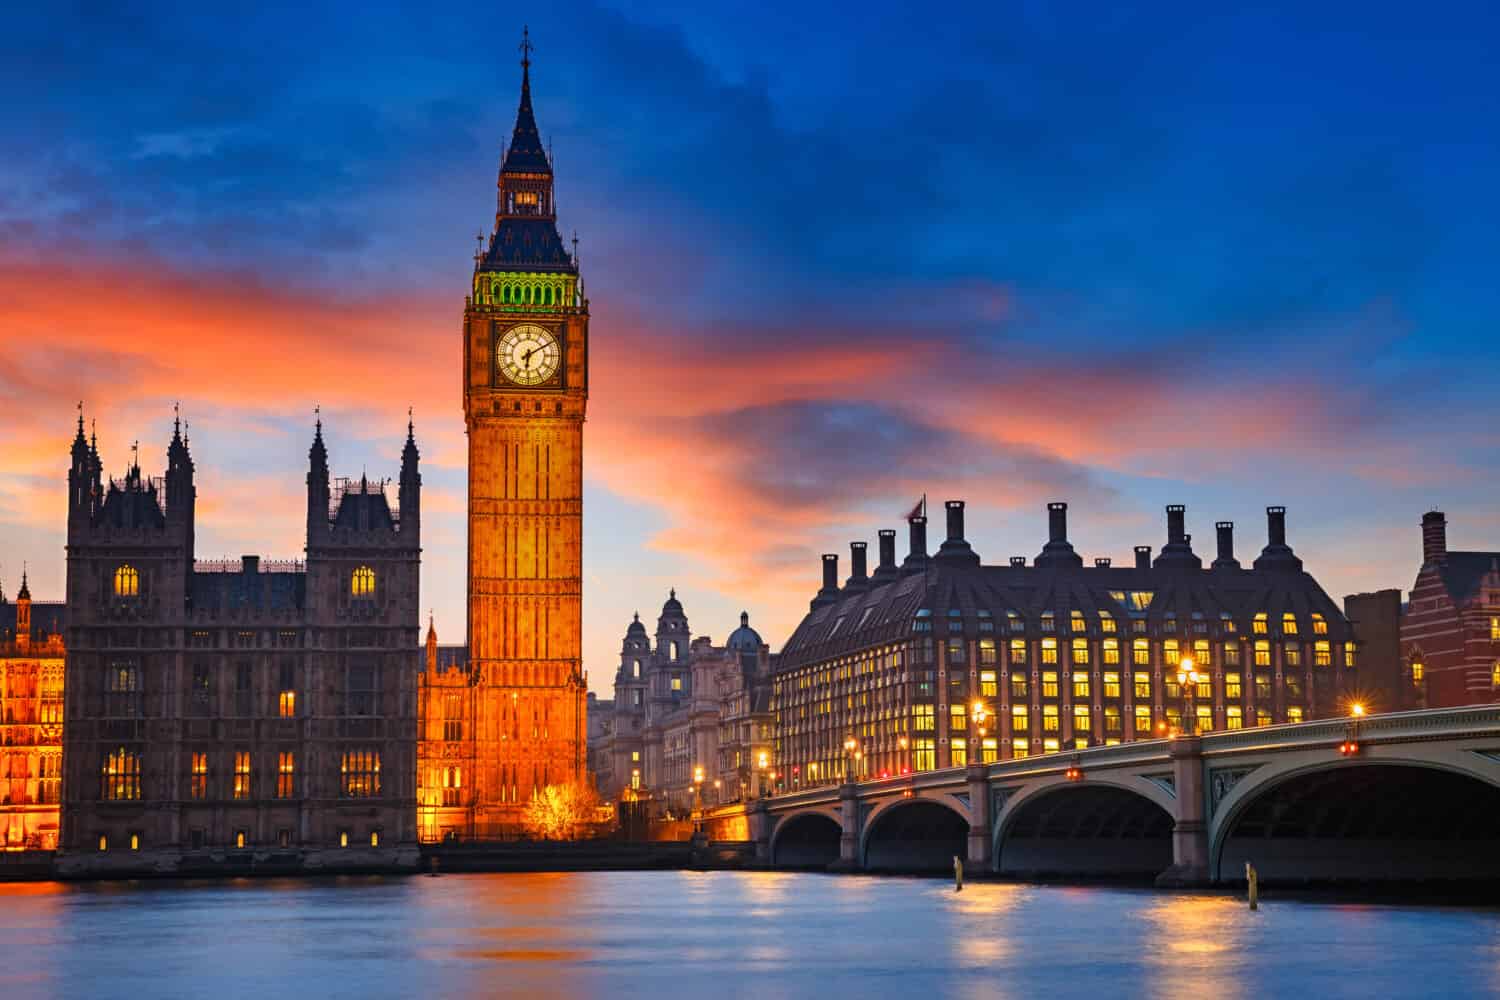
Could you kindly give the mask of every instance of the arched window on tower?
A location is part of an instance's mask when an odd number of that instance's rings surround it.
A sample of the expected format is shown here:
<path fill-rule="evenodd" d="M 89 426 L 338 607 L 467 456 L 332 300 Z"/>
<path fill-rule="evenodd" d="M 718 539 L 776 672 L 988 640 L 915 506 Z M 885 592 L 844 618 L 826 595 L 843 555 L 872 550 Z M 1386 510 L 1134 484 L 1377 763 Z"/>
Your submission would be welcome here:
<path fill-rule="evenodd" d="M 118 597 L 137 597 L 139 593 L 139 576 L 137 570 L 128 564 L 124 564 L 117 568 L 114 577 L 114 594 Z"/>
<path fill-rule="evenodd" d="M 374 571 L 367 566 L 362 565 L 353 572 L 351 579 L 351 595 L 356 598 L 373 598 L 375 594 L 375 587 L 376 579 Z"/>

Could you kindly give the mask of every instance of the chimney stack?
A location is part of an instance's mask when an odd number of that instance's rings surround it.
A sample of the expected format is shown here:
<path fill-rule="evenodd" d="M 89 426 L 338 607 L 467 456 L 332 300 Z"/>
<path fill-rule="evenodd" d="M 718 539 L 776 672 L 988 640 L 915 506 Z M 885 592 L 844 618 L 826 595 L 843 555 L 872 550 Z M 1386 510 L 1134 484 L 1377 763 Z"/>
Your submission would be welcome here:
<path fill-rule="evenodd" d="M 1083 563 L 1082 559 L 1074 550 L 1067 538 L 1067 504 L 1063 502 L 1050 502 L 1048 506 L 1049 540 L 1034 561 L 1034 566 L 1065 567 L 1081 567 Z"/>
<path fill-rule="evenodd" d="M 1266 510 L 1267 516 L 1268 543 L 1253 563 L 1254 568 L 1258 570 L 1275 570 L 1291 572 L 1299 572 L 1303 569 L 1301 561 L 1287 544 L 1285 520 L 1286 508 L 1282 506 L 1268 506 Z"/>
<path fill-rule="evenodd" d="M 1443 512 L 1434 510 L 1424 514 L 1421 521 L 1424 563 L 1436 563 L 1445 561 L 1447 553 L 1446 540 L 1446 520 Z"/>
<path fill-rule="evenodd" d="M 1049 542 L 1067 542 L 1067 502 L 1050 502 L 1048 506 L 1049 518 Z"/>
<path fill-rule="evenodd" d="M 909 553 L 902 565 L 902 571 L 907 574 L 925 571 L 928 567 L 930 559 L 927 552 L 927 538 L 926 534 L 927 518 L 922 515 L 909 518 L 909 536 L 910 540 Z"/>
<path fill-rule="evenodd" d="M 1152 546 L 1135 546 L 1134 550 L 1135 556 L 1135 569 L 1151 569 L 1151 560 Z"/>
<path fill-rule="evenodd" d="M 1173 504 L 1166 507 L 1168 530 L 1168 544 L 1176 544 L 1185 542 L 1185 506 L 1180 504 Z"/>
<path fill-rule="evenodd" d="M 1026 563 L 1026 557 L 1022 556 L 1011 556 L 1009 562 L 1011 567 L 1025 567 Z"/>
<path fill-rule="evenodd" d="M 878 584 L 899 576 L 899 570 L 896 563 L 896 531 L 892 529 L 880 529 L 878 535 L 879 563 L 871 579 L 873 583 Z"/>
<path fill-rule="evenodd" d="M 940 547 L 936 557 L 938 563 L 966 565 L 977 567 L 980 563 L 979 556 L 974 552 L 964 536 L 964 514 L 965 502 L 961 500 L 950 500 L 945 503 L 947 527 L 947 537 Z"/>
<path fill-rule="evenodd" d="M 1096 557 L 1094 563 L 1096 568 L 1110 568 L 1112 564 L 1111 558 L 1107 557 Z"/>
<path fill-rule="evenodd" d="M 1232 521 L 1220 521 L 1215 524 L 1217 535 L 1217 557 L 1211 565 L 1215 569 L 1237 569 L 1241 566 L 1234 556 L 1233 531 L 1234 525 Z"/>
<path fill-rule="evenodd" d="M 838 585 L 838 556 L 835 552 L 822 554 L 823 584 L 811 603 L 812 610 L 834 602 L 838 599 L 839 592 Z"/>
<path fill-rule="evenodd" d="M 867 589 L 870 581 L 867 572 L 867 543 L 863 541 L 855 541 L 850 543 L 851 557 L 851 575 L 845 583 L 845 591 L 858 592 Z"/>
<path fill-rule="evenodd" d="M 1167 521 L 1167 541 L 1153 565 L 1158 568 L 1200 569 L 1202 565 L 1201 561 L 1191 549 L 1191 536 L 1185 532 L 1185 505 L 1173 504 L 1166 507 Z"/>

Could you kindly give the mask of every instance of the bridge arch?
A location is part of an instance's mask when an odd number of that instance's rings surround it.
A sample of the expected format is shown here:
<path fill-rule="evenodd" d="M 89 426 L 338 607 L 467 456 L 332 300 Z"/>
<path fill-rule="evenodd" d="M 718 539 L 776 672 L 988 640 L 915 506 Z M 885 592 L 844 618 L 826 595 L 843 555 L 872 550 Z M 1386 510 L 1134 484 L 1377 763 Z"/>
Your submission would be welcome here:
<path fill-rule="evenodd" d="M 903 796 L 888 799 L 877 804 L 862 824 L 858 856 L 864 869 L 875 871 L 922 872 L 946 872 L 952 870 L 952 856 L 966 858 L 970 823 L 967 805 L 952 795 L 929 794 L 908 798 Z"/>
<path fill-rule="evenodd" d="M 780 819 L 772 832 L 769 848 L 771 865 L 779 867 L 823 869 L 840 858 L 841 823 L 836 814 L 823 810 L 809 809 L 792 813 Z"/>
<path fill-rule="evenodd" d="M 1246 860 L 1254 864 L 1261 880 L 1272 882 L 1500 879 L 1500 780 L 1466 764 L 1470 751 L 1426 751 L 1415 745 L 1400 756 L 1375 755 L 1353 759 L 1297 760 L 1264 765 L 1241 780 L 1220 804 L 1210 824 L 1210 876 L 1215 881 L 1240 881 Z"/>
<path fill-rule="evenodd" d="M 1092 778 L 1082 781 L 1061 780 L 1040 782 L 1015 793 L 997 819 L 992 856 L 996 873 L 1012 875 L 1135 878 L 1155 877 L 1171 865 L 1175 804 L 1163 789 L 1142 779 L 1122 781 Z"/>

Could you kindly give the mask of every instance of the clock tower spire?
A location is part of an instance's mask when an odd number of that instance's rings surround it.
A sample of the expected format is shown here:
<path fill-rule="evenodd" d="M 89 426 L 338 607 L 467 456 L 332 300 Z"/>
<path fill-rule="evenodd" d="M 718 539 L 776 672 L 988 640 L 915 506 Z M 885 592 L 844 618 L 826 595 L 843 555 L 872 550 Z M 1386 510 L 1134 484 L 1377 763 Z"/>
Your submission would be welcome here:
<path fill-rule="evenodd" d="M 588 385 L 588 304 L 581 294 L 577 264 L 557 232 L 551 161 L 542 143 L 532 105 L 530 71 L 533 48 L 527 32 L 521 43 L 521 95 L 514 128 L 498 172 L 495 226 L 475 259 L 472 286 L 464 311 L 464 404 L 468 444 L 468 664 L 473 724 L 464 735 L 473 772 L 459 784 L 461 814 L 444 818 L 443 827 L 465 827 L 480 839 L 513 835 L 528 801 L 549 786 L 585 780 L 585 684 L 581 660 L 582 602 L 582 445 Z M 423 776 L 443 769 L 422 767 Z"/>

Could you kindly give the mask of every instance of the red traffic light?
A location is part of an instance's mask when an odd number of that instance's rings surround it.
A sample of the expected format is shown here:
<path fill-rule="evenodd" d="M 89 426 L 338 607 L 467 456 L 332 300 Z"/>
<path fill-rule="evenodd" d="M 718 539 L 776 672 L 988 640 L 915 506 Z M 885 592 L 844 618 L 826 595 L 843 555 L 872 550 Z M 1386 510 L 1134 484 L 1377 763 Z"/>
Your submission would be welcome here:
<path fill-rule="evenodd" d="M 1352 756 L 1358 754 L 1359 750 L 1359 745 L 1356 741 L 1348 740 L 1340 744 L 1339 749 L 1340 754 L 1344 756 Z"/>

